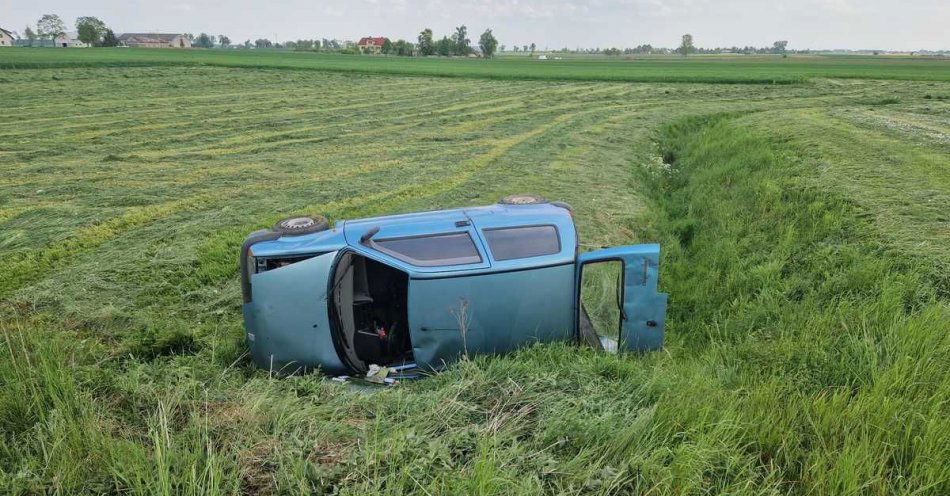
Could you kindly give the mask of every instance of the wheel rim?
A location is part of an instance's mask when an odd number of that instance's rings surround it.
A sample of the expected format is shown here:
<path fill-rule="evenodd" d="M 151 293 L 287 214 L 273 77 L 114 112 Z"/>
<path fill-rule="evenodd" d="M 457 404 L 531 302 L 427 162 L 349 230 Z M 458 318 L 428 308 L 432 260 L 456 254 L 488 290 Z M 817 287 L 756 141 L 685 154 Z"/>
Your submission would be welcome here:
<path fill-rule="evenodd" d="M 509 203 L 514 204 L 529 204 L 537 202 L 537 198 L 533 196 L 527 195 L 515 195 L 509 197 L 506 199 Z"/>
<path fill-rule="evenodd" d="M 287 229 L 296 230 L 309 228 L 315 224 L 315 220 L 309 217 L 297 217 L 293 218 L 287 219 L 280 222 L 280 227 Z"/>

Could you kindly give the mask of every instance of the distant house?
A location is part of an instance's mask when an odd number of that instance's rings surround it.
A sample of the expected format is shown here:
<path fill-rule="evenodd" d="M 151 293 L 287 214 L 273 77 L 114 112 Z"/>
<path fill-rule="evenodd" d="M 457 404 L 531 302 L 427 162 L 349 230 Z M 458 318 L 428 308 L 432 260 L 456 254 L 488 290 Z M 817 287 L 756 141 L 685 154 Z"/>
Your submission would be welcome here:
<path fill-rule="evenodd" d="M 82 48 L 90 46 L 78 39 L 78 33 L 73 32 L 71 33 L 64 33 L 54 38 L 55 47 L 68 48 Z"/>
<path fill-rule="evenodd" d="M 0 28 L 0 47 L 5 47 L 14 46 L 16 39 L 17 41 L 18 36 L 14 33 L 3 28 Z"/>
<path fill-rule="evenodd" d="M 126 46 L 136 48 L 192 48 L 191 40 L 183 34 L 173 33 L 123 33 L 117 39 Z"/>
<path fill-rule="evenodd" d="M 357 45 L 362 52 L 376 54 L 380 53 L 386 38 L 382 37 L 363 37 L 358 41 Z"/>

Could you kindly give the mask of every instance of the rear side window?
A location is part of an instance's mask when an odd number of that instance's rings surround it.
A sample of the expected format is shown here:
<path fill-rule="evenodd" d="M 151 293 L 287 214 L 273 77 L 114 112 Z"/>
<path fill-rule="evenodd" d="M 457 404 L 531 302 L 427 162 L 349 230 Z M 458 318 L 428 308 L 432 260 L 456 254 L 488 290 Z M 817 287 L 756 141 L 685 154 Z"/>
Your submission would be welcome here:
<path fill-rule="evenodd" d="M 373 244 L 376 249 L 408 263 L 418 266 L 432 266 L 455 265 L 478 263 L 482 260 L 473 241 L 468 233 L 450 233 L 427 236 L 420 236 L 374 240 Z"/>
<path fill-rule="evenodd" d="M 500 261 L 556 254 L 560 252 L 560 242 L 557 230 L 554 226 L 545 225 L 543 226 L 535 226 L 493 229 L 483 231 L 494 259 Z"/>

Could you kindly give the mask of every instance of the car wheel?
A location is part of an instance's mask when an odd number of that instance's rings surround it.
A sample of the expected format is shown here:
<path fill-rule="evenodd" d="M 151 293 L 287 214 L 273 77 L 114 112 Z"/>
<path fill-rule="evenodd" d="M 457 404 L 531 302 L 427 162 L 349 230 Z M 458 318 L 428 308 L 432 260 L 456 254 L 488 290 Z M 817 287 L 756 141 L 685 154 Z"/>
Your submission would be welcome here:
<path fill-rule="evenodd" d="M 300 235 L 323 231 L 329 228 L 329 222 L 324 216 L 295 216 L 280 220 L 275 225 L 273 230 L 283 235 Z"/>
<path fill-rule="evenodd" d="M 548 200 L 543 197 L 538 195 L 522 194 L 515 195 L 509 195 L 502 198 L 499 202 L 500 204 L 513 205 L 524 205 L 548 203 Z"/>

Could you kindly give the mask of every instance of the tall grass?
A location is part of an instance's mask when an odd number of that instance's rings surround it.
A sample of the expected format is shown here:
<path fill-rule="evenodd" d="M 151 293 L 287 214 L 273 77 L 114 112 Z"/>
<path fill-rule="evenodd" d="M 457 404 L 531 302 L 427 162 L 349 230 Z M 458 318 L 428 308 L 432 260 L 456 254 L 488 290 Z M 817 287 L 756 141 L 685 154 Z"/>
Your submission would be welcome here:
<path fill-rule="evenodd" d="M 20 322 L 8 323 L 0 323 L 3 357 L 0 361 L 0 430 L 3 434 L 0 450 L 0 486 L 9 491 L 38 491 L 44 488 L 67 492 L 83 489 L 104 488 L 88 482 L 97 478 L 95 472 L 100 469 L 109 453 L 102 450 L 103 425 L 99 421 L 95 404 L 90 395 L 79 386 L 72 370 L 73 358 L 66 350 L 60 336 L 34 328 L 25 329 Z"/>
<path fill-rule="evenodd" d="M 234 477 L 233 460 L 219 454 L 220 444 L 212 438 L 201 402 L 193 401 L 187 390 L 176 393 L 171 397 L 159 398 L 150 410 L 140 410 L 131 405 L 109 404 L 116 398 L 107 392 L 115 383 L 110 370 L 99 370 L 94 356 L 102 349 L 89 349 L 68 341 L 59 333 L 45 328 L 41 322 L 14 320 L 0 322 L 3 358 L 0 362 L 0 424 L 0 489 L 7 494 L 50 492 L 69 494 L 85 493 L 98 494 L 115 491 L 133 494 L 218 494 L 235 490 L 238 480 Z M 230 479 L 224 477 L 225 465 L 231 468 Z"/>
<path fill-rule="evenodd" d="M 889 247 L 873 237 L 865 215 L 846 199 L 807 180 L 809 170 L 795 152 L 743 125 L 724 119 L 688 119 L 667 127 L 661 136 L 662 152 L 673 168 L 652 174 L 657 193 L 655 199 L 665 216 L 657 224 L 666 235 L 664 285 L 674 299 L 671 309 L 672 333 L 685 348 L 717 357 L 727 369 L 731 387 L 744 393 L 733 414 L 748 449 L 758 453 L 762 463 L 778 468 L 790 489 L 831 494 L 946 493 L 950 488 L 948 465 L 950 426 L 945 420 L 950 392 L 950 306 L 940 296 L 945 279 L 934 277 L 927 260 Z"/>

